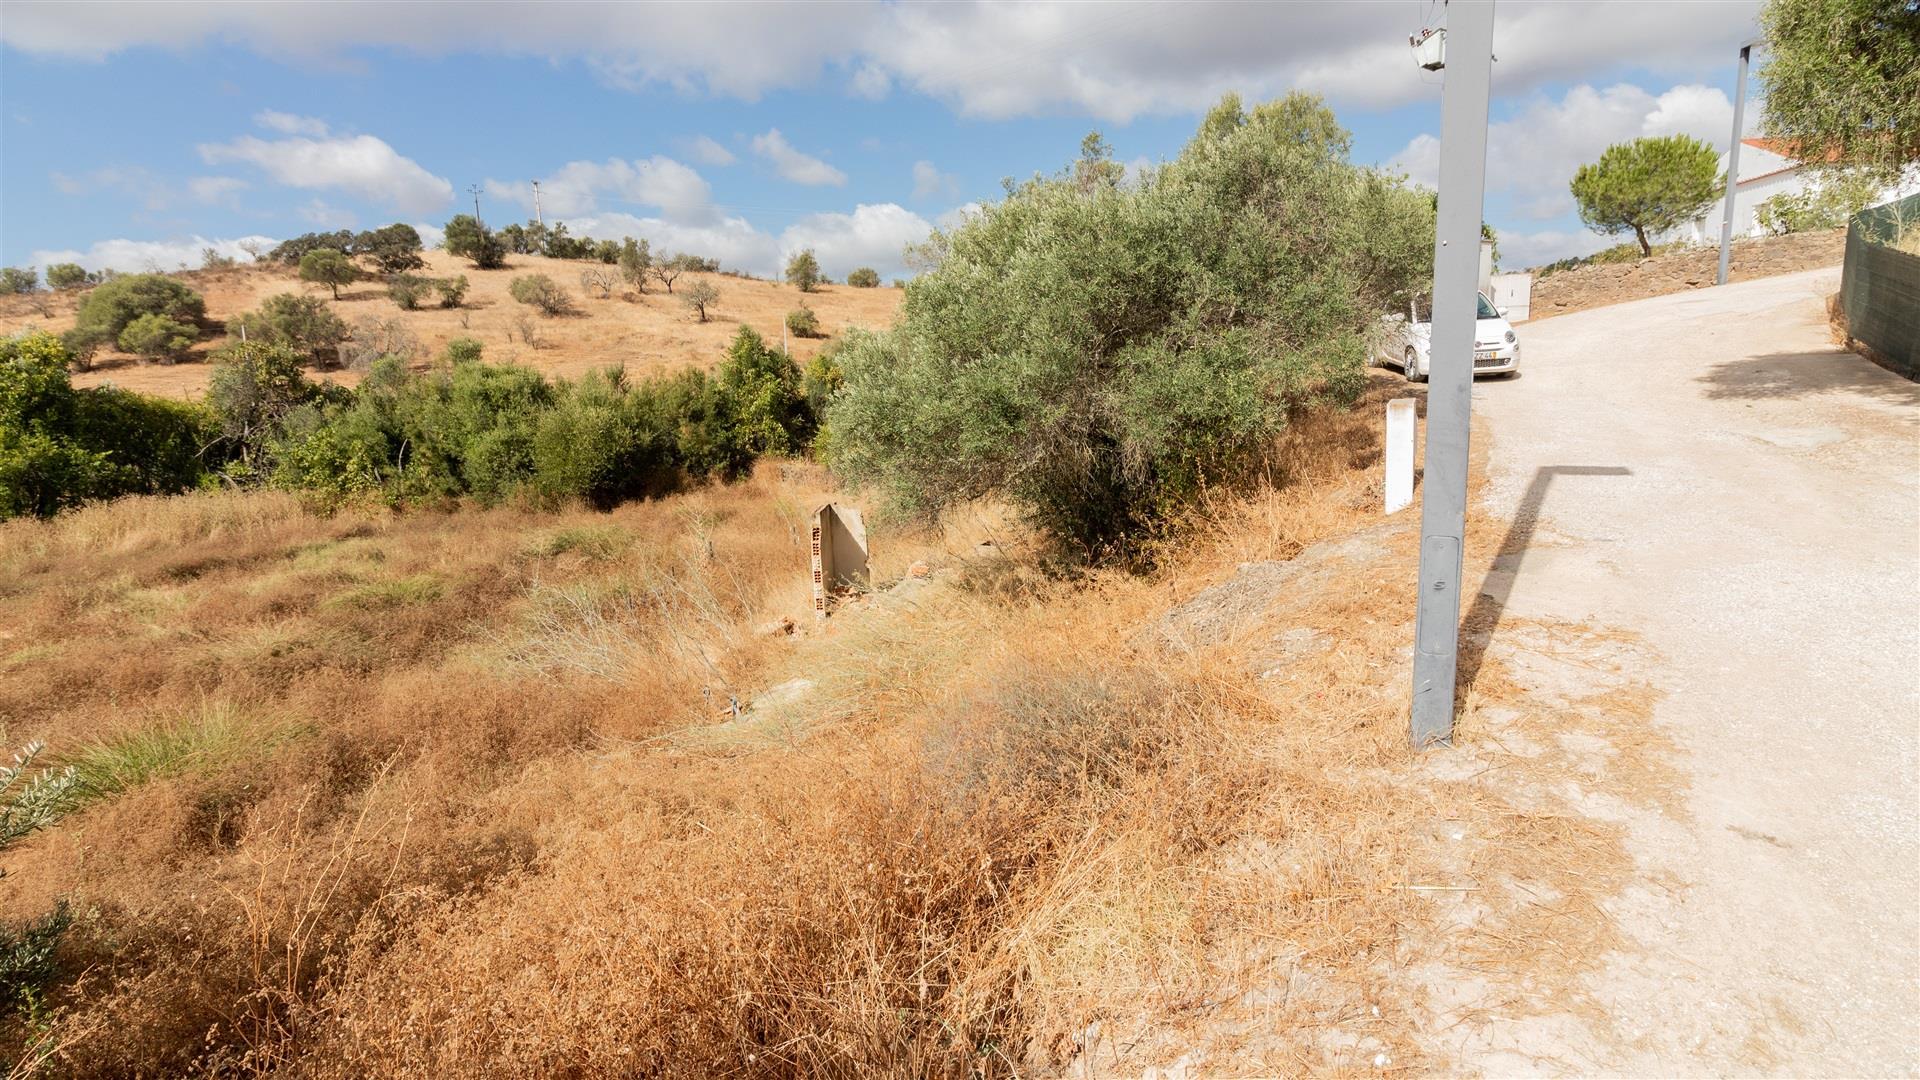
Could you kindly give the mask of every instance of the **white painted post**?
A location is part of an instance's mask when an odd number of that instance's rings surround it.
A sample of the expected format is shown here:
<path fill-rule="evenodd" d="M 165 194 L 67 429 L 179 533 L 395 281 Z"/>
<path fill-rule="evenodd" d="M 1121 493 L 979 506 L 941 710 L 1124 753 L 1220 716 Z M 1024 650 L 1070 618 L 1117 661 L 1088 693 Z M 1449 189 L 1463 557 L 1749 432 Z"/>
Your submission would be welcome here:
<path fill-rule="evenodd" d="M 1410 505 L 1413 497 L 1415 444 L 1416 440 L 1416 401 L 1410 397 L 1388 401 L 1386 408 L 1385 464 L 1385 513 L 1390 515 Z"/>

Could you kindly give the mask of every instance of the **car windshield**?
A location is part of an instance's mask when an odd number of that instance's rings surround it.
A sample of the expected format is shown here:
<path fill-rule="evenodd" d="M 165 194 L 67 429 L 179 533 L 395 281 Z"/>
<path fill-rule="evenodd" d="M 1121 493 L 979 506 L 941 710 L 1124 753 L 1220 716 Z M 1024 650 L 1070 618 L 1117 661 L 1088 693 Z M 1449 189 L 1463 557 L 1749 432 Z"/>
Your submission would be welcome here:
<path fill-rule="evenodd" d="M 1476 294 L 1477 306 L 1477 319 L 1493 319 L 1501 317 L 1495 307 L 1484 294 Z M 1431 315 L 1430 303 L 1423 297 L 1415 306 L 1416 316 L 1416 321 L 1421 322 L 1430 321 Z"/>

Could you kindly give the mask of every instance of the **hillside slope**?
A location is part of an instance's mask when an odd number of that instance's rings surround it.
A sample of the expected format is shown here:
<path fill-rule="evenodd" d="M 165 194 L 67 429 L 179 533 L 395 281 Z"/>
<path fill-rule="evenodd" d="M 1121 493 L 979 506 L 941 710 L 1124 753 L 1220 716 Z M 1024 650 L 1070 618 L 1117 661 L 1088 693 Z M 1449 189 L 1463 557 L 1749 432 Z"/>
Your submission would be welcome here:
<path fill-rule="evenodd" d="M 429 251 L 426 274 L 442 277 L 464 274 L 471 285 L 463 308 L 404 311 L 387 297 L 384 283 L 368 279 L 347 287 L 328 305 L 348 324 L 367 318 L 398 319 L 420 343 L 422 359 L 439 353 L 450 339 L 469 336 L 483 342 L 488 360 L 518 362 L 555 375 L 574 376 L 593 368 L 621 364 L 638 373 L 714 363 L 737 326 L 744 322 L 776 344 L 783 338 L 785 314 L 804 303 L 816 312 L 829 339 L 791 339 L 790 351 L 802 363 L 850 327 L 884 328 L 892 323 L 904 291 L 894 288 L 857 289 L 839 283 L 806 295 L 783 283 L 717 274 L 686 274 L 675 283 L 676 291 L 704 278 L 721 293 L 704 324 L 655 282 L 642 295 L 623 287 L 610 299 L 590 298 L 579 282 L 582 270 L 611 268 L 598 263 L 515 254 L 503 270 L 482 271 L 443 251 Z M 215 271 L 184 271 L 175 275 L 206 296 L 209 323 L 220 323 L 277 293 L 296 292 L 328 297 L 329 289 L 300 281 L 291 267 L 255 265 Z M 189 398 L 205 389 L 210 372 L 207 356 L 225 337 L 210 330 L 185 362 L 173 365 L 145 364 L 126 354 L 102 353 L 94 370 L 76 375 L 75 385 L 90 386 L 106 382 L 149 393 Z M 59 331 L 73 327 L 80 292 L 0 297 L 0 335 L 34 327 Z M 508 295 L 512 279 L 535 272 L 549 276 L 575 297 L 578 315 L 548 319 Z M 358 380 L 356 372 L 334 371 L 326 376 L 349 386 Z M 535 343 L 529 346 L 519 328 L 523 320 L 534 329 Z"/>
<path fill-rule="evenodd" d="M 1532 288 L 1530 321 L 1602 306 L 1715 285 L 1718 264 L 1718 246 L 1704 246 L 1657 252 L 1653 257 L 1621 262 L 1595 262 L 1535 277 Z M 1844 253 L 1845 229 L 1736 240 L 1731 253 L 1730 280 L 1736 282 L 1840 264 Z"/>

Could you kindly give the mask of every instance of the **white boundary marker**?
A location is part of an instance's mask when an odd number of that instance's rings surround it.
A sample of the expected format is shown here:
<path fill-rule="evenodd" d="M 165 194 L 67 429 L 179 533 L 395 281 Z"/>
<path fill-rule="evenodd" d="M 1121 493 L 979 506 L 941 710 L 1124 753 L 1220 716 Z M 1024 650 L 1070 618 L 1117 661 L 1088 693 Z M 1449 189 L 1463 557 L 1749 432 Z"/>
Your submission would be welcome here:
<path fill-rule="evenodd" d="M 1413 497 L 1416 430 L 1416 401 L 1411 397 L 1390 400 L 1386 406 L 1385 461 L 1385 513 L 1391 515 L 1411 505 Z"/>

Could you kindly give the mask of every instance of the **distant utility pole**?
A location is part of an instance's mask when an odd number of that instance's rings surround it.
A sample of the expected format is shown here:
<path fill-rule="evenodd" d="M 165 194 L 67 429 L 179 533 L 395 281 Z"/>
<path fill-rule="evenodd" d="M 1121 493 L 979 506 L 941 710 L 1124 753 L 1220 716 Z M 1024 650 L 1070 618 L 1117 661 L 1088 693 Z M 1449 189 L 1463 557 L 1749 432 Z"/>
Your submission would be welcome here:
<path fill-rule="evenodd" d="M 536 221 L 539 226 L 544 227 L 543 217 L 541 212 L 540 195 L 540 181 L 532 181 L 532 187 L 534 207 L 536 214 Z"/>
<path fill-rule="evenodd" d="M 477 223 L 481 223 L 480 200 L 481 187 L 477 185 L 470 185 L 469 189 L 474 199 L 475 219 Z"/>
<path fill-rule="evenodd" d="M 1751 51 L 1758 42 L 1749 42 L 1740 46 L 1732 133 L 1729 146 L 1723 224 L 1716 281 L 1716 285 L 1724 285 L 1728 282 L 1730 267 L 1730 249 L 1735 211 L 1735 200 L 1738 183 L 1738 164 L 1742 137 L 1744 102 L 1748 77 L 1748 69 Z"/>
<path fill-rule="evenodd" d="M 1426 445 L 1410 735 L 1416 748 L 1450 744 L 1455 701 L 1475 335 L 1477 286 L 1482 224 L 1494 6 L 1492 0 L 1450 0 L 1447 6 L 1434 283 L 1432 301 Z"/>

